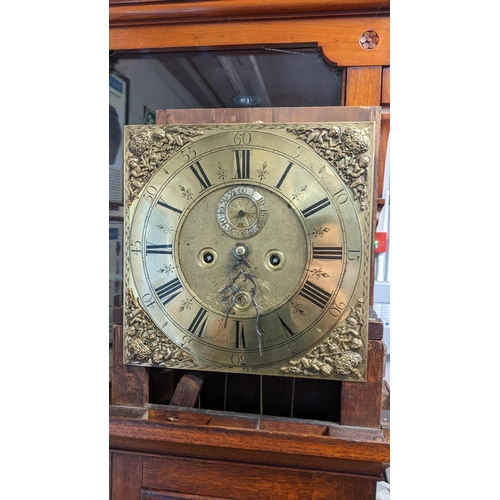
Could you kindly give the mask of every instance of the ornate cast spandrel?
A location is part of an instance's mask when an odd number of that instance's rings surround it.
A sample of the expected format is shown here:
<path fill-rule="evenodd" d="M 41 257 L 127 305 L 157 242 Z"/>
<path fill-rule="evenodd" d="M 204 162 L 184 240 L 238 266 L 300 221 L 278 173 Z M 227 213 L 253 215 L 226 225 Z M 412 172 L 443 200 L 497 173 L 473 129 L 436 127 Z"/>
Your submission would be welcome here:
<path fill-rule="evenodd" d="M 157 126 L 153 128 L 146 126 L 142 127 L 126 128 L 128 139 L 125 155 L 126 174 L 125 181 L 126 201 L 129 206 L 138 197 L 140 192 L 152 176 L 167 159 L 187 143 L 192 141 L 194 136 L 202 134 L 203 132 L 194 128 L 176 127 L 165 127 Z"/>
<path fill-rule="evenodd" d="M 350 125 L 345 127 L 341 124 L 328 127 L 300 126 L 287 128 L 288 130 L 307 143 L 335 169 L 353 192 L 354 199 L 358 200 L 363 211 L 366 207 L 367 201 L 367 191 L 368 169 L 372 159 L 366 154 L 370 149 L 373 141 L 371 129 L 367 127 L 360 128 Z"/>
<path fill-rule="evenodd" d="M 126 363 L 137 364 L 139 365 L 152 363 L 154 365 L 160 366 L 168 361 L 170 366 L 181 368 L 197 368 L 198 362 L 191 357 L 171 341 L 162 333 L 145 313 L 130 289 L 127 293 L 125 314 L 124 318 L 127 328 L 127 333 L 124 344 L 124 358 Z"/>
<path fill-rule="evenodd" d="M 364 306 L 363 299 L 359 299 L 358 303 L 355 307 L 351 307 L 350 313 L 343 323 L 335 329 L 325 340 L 308 352 L 306 356 L 290 361 L 288 365 L 281 368 L 282 373 L 303 376 L 324 376 L 329 379 L 334 373 L 348 380 L 363 380 L 362 372 L 365 368 L 365 364 L 360 352 L 363 347 L 363 328 L 368 327 L 363 320 L 364 314 Z"/>

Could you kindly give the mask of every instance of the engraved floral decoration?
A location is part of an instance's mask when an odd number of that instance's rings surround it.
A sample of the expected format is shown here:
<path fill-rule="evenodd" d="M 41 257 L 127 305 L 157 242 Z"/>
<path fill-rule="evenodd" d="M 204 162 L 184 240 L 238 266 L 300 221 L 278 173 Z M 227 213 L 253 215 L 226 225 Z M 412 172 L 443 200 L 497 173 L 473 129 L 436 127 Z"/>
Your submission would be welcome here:
<path fill-rule="evenodd" d="M 318 237 L 323 238 L 324 234 L 330 231 L 330 228 L 328 227 L 316 226 L 318 227 L 314 228 L 313 233 L 314 237 Z"/>
<path fill-rule="evenodd" d="M 162 127 L 158 126 L 150 127 L 136 127 L 127 131 L 128 137 L 126 156 L 126 182 L 127 195 L 126 200 L 129 206 L 137 196 L 142 188 L 156 171 L 166 160 L 187 143 L 193 141 L 192 137 L 203 133 L 198 129 L 182 127 Z"/>
<path fill-rule="evenodd" d="M 227 175 L 228 170 L 224 168 L 220 162 L 218 162 L 216 174 L 217 174 L 219 180 L 223 180 L 224 181 Z"/>
<path fill-rule="evenodd" d="M 269 173 L 267 169 L 267 162 L 264 162 L 262 165 L 262 169 L 258 169 L 257 172 L 260 181 L 263 181 L 268 174 Z"/>
<path fill-rule="evenodd" d="M 361 330 L 364 325 L 363 318 L 363 299 L 361 298 L 356 306 L 351 308 L 350 314 L 340 326 L 334 329 L 327 339 L 314 348 L 305 356 L 297 360 L 291 360 L 288 365 L 281 368 L 282 372 L 290 374 L 299 374 L 303 376 L 321 376 L 330 377 L 335 374 L 355 380 L 359 380 L 363 378 L 359 369 L 363 363 L 363 357 L 360 352 L 364 347 Z"/>
<path fill-rule="evenodd" d="M 170 264 L 164 264 L 163 267 L 158 270 L 158 273 L 165 273 L 168 275 L 173 273 L 174 271 L 174 267 Z"/>
<path fill-rule="evenodd" d="M 323 272 L 322 268 L 317 269 L 315 268 L 311 270 L 308 271 L 313 274 L 312 275 L 312 276 L 319 280 L 321 278 L 328 278 L 331 276 L 325 272 Z"/>
<path fill-rule="evenodd" d="M 193 299 L 194 298 L 189 298 L 191 299 L 182 300 L 181 305 L 180 309 L 179 307 L 179 312 L 181 312 L 185 310 L 185 309 L 190 310 L 191 310 Z"/>
<path fill-rule="evenodd" d="M 193 194 L 191 190 L 191 188 L 185 188 L 184 186 L 180 185 L 179 184 L 179 189 L 180 187 L 182 197 L 184 197 L 189 200 L 190 200 L 193 198 Z"/>
<path fill-rule="evenodd" d="M 126 313 L 124 319 L 127 326 L 127 335 L 125 338 L 125 348 L 126 362 L 139 364 L 150 363 L 157 365 L 163 364 L 167 362 L 169 367 L 193 367 L 198 366 L 198 362 L 192 358 L 178 347 L 165 336 L 148 317 L 134 297 L 131 289 L 129 289 L 127 295 Z"/>
<path fill-rule="evenodd" d="M 172 232 L 173 230 L 173 226 L 171 225 L 158 224 L 156 227 L 163 231 L 164 234 L 168 234 Z"/>
<path fill-rule="evenodd" d="M 291 302 L 291 306 L 292 314 L 296 314 L 297 313 L 301 315 L 301 316 L 305 316 L 305 313 L 303 309 L 304 305 L 296 302 Z"/>
<path fill-rule="evenodd" d="M 307 188 L 307 185 L 305 185 L 299 188 L 295 188 L 293 193 L 292 196 L 292 200 L 299 200 L 304 198 L 305 196 L 305 192 Z"/>
<path fill-rule="evenodd" d="M 366 208 L 367 194 L 368 168 L 371 160 L 367 153 L 371 148 L 370 127 L 360 128 L 353 126 L 342 128 L 337 125 L 329 126 L 305 126 L 296 125 L 287 129 L 308 144 L 334 167 L 353 192 L 354 198 L 359 201 L 362 211 Z"/>

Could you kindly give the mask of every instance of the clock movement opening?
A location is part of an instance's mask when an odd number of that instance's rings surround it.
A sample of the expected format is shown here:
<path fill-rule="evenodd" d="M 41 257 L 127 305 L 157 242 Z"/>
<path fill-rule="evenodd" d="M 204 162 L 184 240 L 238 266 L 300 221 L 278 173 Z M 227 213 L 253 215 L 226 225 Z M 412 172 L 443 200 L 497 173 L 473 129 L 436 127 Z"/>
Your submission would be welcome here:
<path fill-rule="evenodd" d="M 267 376 L 227 373 L 205 372 L 187 372 L 183 370 L 172 370 L 173 387 L 176 388 L 184 375 L 189 374 L 193 375 L 200 380 L 201 390 L 194 406 L 199 409 L 249 414 L 335 422 L 339 422 L 340 418 L 341 381 L 308 379 L 304 378 Z M 161 387 L 150 387 L 151 394 L 157 394 L 161 392 Z M 161 404 L 169 404 L 172 400 L 166 399 Z M 151 384 L 155 384 L 155 377 L 151 377 Z M 161 378 L 163 384 L 165 379 Z"/>

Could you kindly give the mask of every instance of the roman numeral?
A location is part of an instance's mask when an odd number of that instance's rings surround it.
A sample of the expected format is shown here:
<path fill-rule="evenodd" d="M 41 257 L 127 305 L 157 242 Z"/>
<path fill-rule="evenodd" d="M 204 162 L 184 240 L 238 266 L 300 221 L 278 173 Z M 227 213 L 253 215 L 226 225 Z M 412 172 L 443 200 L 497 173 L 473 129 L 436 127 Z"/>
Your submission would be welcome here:
<path fill-rule="evenodd" d="M 200 308 L 188 329 L 189 333 L 195 334 L 199 337 L 201 337 L 203 333 L 207 320 L 205 316 L 208 311 L 201 307 Z M 205 321 L 201 324 L 201 323 L 205 317 Z"/>
<path fill-rule="evenodd" d="M 162 206 L 181 215 L 182 214 L 182 210 L 180 210 L 172 206 L 161 200 L 159 200 L 158 203 L 158 205 Z"/>
<path fill-rule="evenodd" d="M 293 336 L 294 334 L 294 333 L 282 319 L 278 314 L 278 316 L 279 320 L 287 336 Z"/>
<path fill-rule="evenodd" d="M 321 259 L 338 260 L 342 260 L 342 247 L 330 247 L 326 246 L 322 247 L 313 247 L 313 258 L 323 260 Z"/>
<path fill-rule="evenodd" d="M 316 285 L 308 281 L 307 280 L 299 294 L 300 295 L 312 303 L 323 309 L 328 302 L 332 294 L 330 294 Z"/>
<path fill-rule="evenodd" d="M 294 163 L 290 162 L 280 179 L 276 186 L 277 189 L 280 189 L 282 184 L 289 172 L 293 164 Z"/>
<path fill-rule="evenodd" d="M 303 214 L 305 218 L 306 218 L 316 213 L 329 205 L 330 205 L 330 201 L 327 199 L 329 198 L 325 198 L 321 200 L 302 211 Z"/>
<path fill-rule="evenodd" d="M 241 321 L 235 320 L 236 326 L 236 343 L 235 347 L 238 348 L 246 348 L 246 344 L 244 331 L 244 327 Z"/>
<path fill-rule="evenodd" d="M 235 150 L 236 164 L 236 170 L 237 168 L 236 177 L 239 179 L 250 178 L 250 150 Z"/>
<path fill-rule="evenodd" d="M 182 289 L 182 284 L 178 278 L 174 278 L 174 279 L 156 289 L 155 290 L 158 296 L 164 305 L 168 303 L 181 293 L 180 291 L 177 291 Z"/>
<path fill-rule="evenodd" d="M 149 242 L 146 246 L 146 254 L 165 254 L 172 255 L 172 244 L 159 245 L 149 244 Z"/>
<path fill-rule="evenodd" d="M 191 170 L 196 177 L 199 181 L 202 187 L 201 191 L 211 186 L 211 184 L 208 178 L 199 161 L 198 161 L 191 165 L 190 168 Z"/>

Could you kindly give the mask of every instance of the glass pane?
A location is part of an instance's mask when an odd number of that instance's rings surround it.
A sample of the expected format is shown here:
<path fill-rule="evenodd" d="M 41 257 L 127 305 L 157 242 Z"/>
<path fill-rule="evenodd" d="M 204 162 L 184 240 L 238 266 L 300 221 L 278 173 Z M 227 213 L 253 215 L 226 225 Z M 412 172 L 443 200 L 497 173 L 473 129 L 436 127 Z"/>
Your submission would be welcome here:
<path fill-rule="evenodd" d="M 341 104 L 342 70 L 324 61 L 319 49 L 285 49 L 216 51 L 165 53 L 131 54 L 118 53 L 111 57 L 112 69 L 125 77 L 128 82 L 128 124 L 141 124 L 146 122 L 148 108 L 154 112 L 159 109 L 212 108 L 226 108 L 244 106 L 275 107 L 320 106 L 335 106 Z"/>

